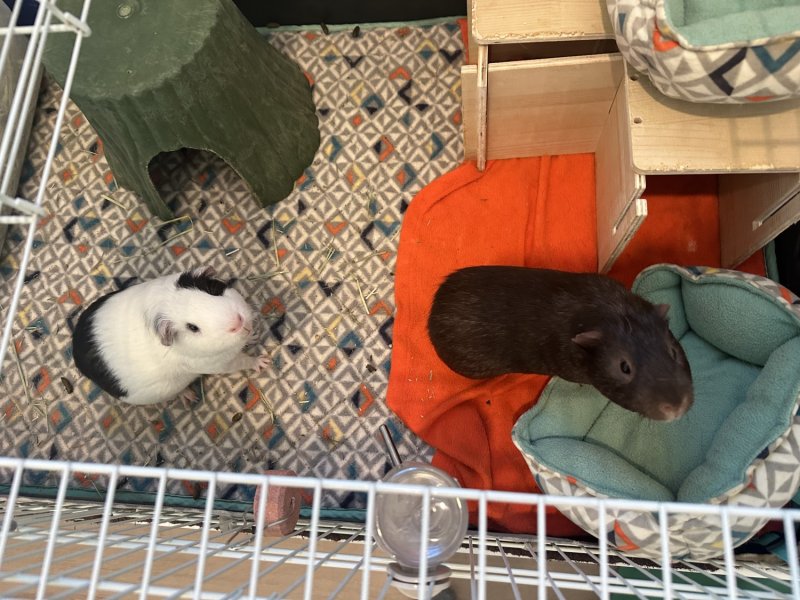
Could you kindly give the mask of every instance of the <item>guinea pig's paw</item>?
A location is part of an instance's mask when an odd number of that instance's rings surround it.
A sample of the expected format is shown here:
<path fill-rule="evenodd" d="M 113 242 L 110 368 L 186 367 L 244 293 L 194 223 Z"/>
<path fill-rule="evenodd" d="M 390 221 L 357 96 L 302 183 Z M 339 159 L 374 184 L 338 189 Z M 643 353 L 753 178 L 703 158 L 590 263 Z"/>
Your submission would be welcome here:
<path fill-rule="evenodd" d="M 257 374 L 265 370 L 273 364 L 273 361 L 271 356 L 268 352 L 264 352 L 254 359 L 254 364 L 253 368 Z"/>
<path fill-rule="evenodd" d="M 192 387 L 187 387 L 179 396 L 180 400 L 184 403 L 184 405 L 187 409 L 191 409 L 197 406 L 199 402 L 199 398 L 197 394 Z"/>

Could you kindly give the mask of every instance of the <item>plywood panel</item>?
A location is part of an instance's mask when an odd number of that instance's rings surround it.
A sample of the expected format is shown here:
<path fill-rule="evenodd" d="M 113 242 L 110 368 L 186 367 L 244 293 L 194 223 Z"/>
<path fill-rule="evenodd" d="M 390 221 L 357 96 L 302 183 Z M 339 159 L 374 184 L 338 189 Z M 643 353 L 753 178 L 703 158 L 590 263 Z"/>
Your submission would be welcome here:
<path fill-rule="evenodd" d="M 467 0 L 466 5 L 467 3 L 467 51 L 466 64 L 477 64 L 477 46 L 472 31 L 472 0 Z"/>
<path fill-rule="evenodd" d="M 672 99 L 655 90 L 648 77 L 630 70 L 631 77 L 625 79 L 628 93 L 634 168 L 641 173 L 676 173 L 778 171 L 800 170 L 800 99 L 778 102 L 742 105 L 701 104 Z"/>
<path fill-rule="evenodd" d="M 488 70 L 487 158 L 491 159 L 588 152 L 594 151 L 623 72 L 622 59 L 618 54 L 602 55 L 490 64 Z M 478 102 L 477 67 L 469 65 L 462 67 L 462 96 L 465 145 L 465 158 L 471 160 L 477 157 Z"/>
<path fill-rule="evenodd" d="M 471 4 L 472 23 L 473 35 L 479 43 L 507 43 L 544 40 L 554 40 L 562 38 L 613 38 L 613 33 L 605 0 L 468 0 Z"/>
<path fill-rule="evenodd" d="M 636 199 L 623 216 L 618 226 L 614 228 L 611 240 L 612 251 L 604 261 L 598 261 L 599 269 L 599 273 L 608 273 L 619 256 L 633 238 L 648 214 L 648 208 L 647 201 L 643 198 Z"/>
<path fill-rule="evenodd" d="M 488 47 L 484 45 L 478 45 L 478 52 L 477 77 L 476 79 L 477 95 L 477 114 L 478 118 L 477 123 L 477 167 L 480 172 L 484 170 L 487 157 L 486 153 L 487 147 L 487 127 L 488 109 L 487 105 L 488 95 Z"/>
<path fill-rule="evenodd" d="M 724 267 L 735 267 L 765 245 L 800 218 L 800 173 L 780 173 L 775 174 L 729 175 L 721 176 L 719 184 L 720 200 L 719 204 L 720 222 L 721 259 Z"/>
<path fill-rule="evenodd" d="M 645 188 L 644 176 L 634 172 L 631 160 L 630 147 L 630 132 L 627 120 L 627 103 L 625 86 L 621 85 L 612 105 L 600 136 L 595 155 L 598 262 L 598 271 L 607 272 L 638 229 L 647 214 L 647 204 L 640 197 Z"/>

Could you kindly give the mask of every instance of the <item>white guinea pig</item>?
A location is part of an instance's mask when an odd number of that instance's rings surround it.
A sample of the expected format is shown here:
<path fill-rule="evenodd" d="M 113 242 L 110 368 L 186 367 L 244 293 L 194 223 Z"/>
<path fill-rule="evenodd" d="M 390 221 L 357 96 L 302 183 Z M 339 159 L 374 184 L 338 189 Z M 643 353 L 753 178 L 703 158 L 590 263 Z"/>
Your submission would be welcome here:
<path fill-rule="evenodd" d="M 77 369 L 109 394 L 131 404 L 141 405 L 157 403 L 173 399 L 200 375 L 229 373 L 245 369 L 261 369 L 270 361 L 265 354 L 258 358 L 246 355 L 243 351 L 253 332 L 253 312 L 240 294 L 223 281 L 214 278 L 214 269 L 201 268 L 152 280 L 100 297 L 81 314 L 73 334 L 73 356 Z"/>

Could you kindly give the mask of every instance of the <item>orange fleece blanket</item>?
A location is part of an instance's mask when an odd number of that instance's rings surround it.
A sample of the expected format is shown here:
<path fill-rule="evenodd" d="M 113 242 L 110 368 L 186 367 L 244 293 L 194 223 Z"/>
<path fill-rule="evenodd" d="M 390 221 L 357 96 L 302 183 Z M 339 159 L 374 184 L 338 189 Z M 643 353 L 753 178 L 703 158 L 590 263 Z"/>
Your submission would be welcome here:
<path fill-rule="evenodd" d="M 590 154 L 490 161 L 483 175 L 469 162 L 429 184 L 414 198 L 404 217 L 396 265 L 396 318 L 393 329 L 393 354 L 387 398 L 388 406 L 418 435 L 437 450 L 432 463 L 455 476 L 463 487 L 528 492 L 539 492 L 529 469 L 511 439 L 511 428 L 520 415 L 533 405 L 549 378 L 536 375 L 508 375 L 484 381 L 469 380 L 452 372 L 438 358 L 427 336 L 426 323 L 432 297 L 443 278 L 453 270 L 470 265 L 503 264 L 590 272 L 596 269 L 595 193 L 594 156 Z M 657 262 L 715 266 L 720 265 L 716 176 L 654 178 L 648 184 L 649 216 L 610 274 L 629 286 L 640 269 Z M 534 508 L 496 503 L 488 505 L 489 530 L 534 533 L 536 521 Z M 579 535 L 583 532 L 554 509 L 547 515 L 549 535 Z M 763 274 L 763 259 L 757 255 L 742 269 Z M 476 523 L 476 505 L 470 504 L 471 523 Z"/>

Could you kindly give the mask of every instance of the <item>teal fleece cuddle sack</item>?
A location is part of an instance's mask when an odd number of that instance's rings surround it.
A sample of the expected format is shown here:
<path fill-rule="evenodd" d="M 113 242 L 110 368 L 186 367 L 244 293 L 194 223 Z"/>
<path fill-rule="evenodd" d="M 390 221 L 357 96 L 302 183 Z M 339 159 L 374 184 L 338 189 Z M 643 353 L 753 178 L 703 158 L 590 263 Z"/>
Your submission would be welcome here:
<path fill-rule="evenodd" d="M 772 507 L 784 506 L 800 487 L 800 418 L 797 414 L 800 400 L 800 300 L 771 280 L 734 271 L 659 265 L 644 270 L 633 283 L 633 291 L 653 303 L 670 303 L 670 328 L 683 347 L 692 369 L 696 402 L 683 418 L 669 422 L 651 421 L 615 405 L 591 387 L 552 378 L 536 405 L 518 419 L 511 436 L 526 459 L 542 491 L 549 494 Z M 705 560 L 721 553 L 722 543 L 719 517 L 670 515 L 669 531 L 673 557 Z M 607 519 L 605 537 L 620 550 L 643 556 L 661 556 L 658 515 L 620 509 Z M 741 544 L 757 532 L 766 520 L 731 517 L 734 544 Z M 596 511 L 575 508 L 562 511 L 572 520 L 594 535 L 598 535 Z"/>

